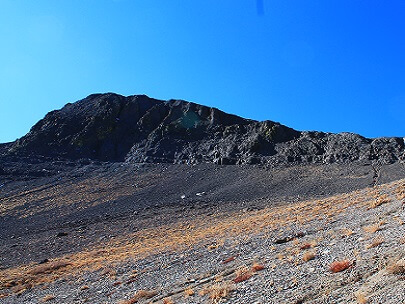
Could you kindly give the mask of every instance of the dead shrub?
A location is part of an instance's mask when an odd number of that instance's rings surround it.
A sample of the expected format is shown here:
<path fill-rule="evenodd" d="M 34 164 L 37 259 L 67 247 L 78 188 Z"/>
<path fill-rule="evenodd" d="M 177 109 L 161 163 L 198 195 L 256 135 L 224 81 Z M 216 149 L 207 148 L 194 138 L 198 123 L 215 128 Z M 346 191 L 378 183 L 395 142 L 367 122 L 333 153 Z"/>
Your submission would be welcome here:
<path fill-rule="evenodd" d="M 301 245 L 300 248 L 302 250 L 310 249 L 312 246 L 310 243 L 305 243 Z"/>
<path fill-rule="evenodd" d="M 336 261 L 332 263 L 331 264 L 329 268 L 332 273 L 342 272 L 343 271 L 353 266 L 353 264 L 351 261 L 347 260 L 344 260 L 340 261 Z"/>
<path fill-rule="evenodd" d="M 234 283 L 239 283 L 247 280 L 251 278 L 253 274 L 251 270 L 245 267 L 239 269 L 235 271 L 236 276 L 233 280 Z"/>
<path fill-rule="evenodd" d="M 230 257 L 226 259 L 222 262 L 222 264 L 226 264 L 230 262 L 235 260 L 235 256 L 231 256 L 233 257 Z"/>
<path fill-rule="evenodd" d="M 265 269 L 265 266 L 257 263 L 253 263 L 252 267 L 252 271 L 255 272 L 261 271 Z"/>

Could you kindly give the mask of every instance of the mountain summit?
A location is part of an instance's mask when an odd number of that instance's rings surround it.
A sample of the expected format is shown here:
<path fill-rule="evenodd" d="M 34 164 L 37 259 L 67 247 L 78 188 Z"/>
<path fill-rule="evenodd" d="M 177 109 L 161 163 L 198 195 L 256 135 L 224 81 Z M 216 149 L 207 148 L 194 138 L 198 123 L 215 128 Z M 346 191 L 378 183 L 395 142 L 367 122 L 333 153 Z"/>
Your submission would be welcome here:
<path fill-rule="evenodd" d="M 79 101 L 65 105 L 62 109 L 50 112 L 31 129 L 29 133 L 9 146 L 8 153 L 20 155 L 38 155 L 71 159 L 87 158 L 104 161 L 115 161 L 165 163 L 191 163 L 211 162 L 219 164 L 235 164 L 324 163 L 361 161 L 391 163 L 404 158 L 404 138 L 386 138 L 368 139 L 356 134 L 348 133 L 335 134 L 319 132 L 301 132 L 272 121 L 256 121 L 225 113 L 217 109 L 181 100 L 161 101 L 143 95 L 123 96 L 112 93 L 91 95 Z"/>

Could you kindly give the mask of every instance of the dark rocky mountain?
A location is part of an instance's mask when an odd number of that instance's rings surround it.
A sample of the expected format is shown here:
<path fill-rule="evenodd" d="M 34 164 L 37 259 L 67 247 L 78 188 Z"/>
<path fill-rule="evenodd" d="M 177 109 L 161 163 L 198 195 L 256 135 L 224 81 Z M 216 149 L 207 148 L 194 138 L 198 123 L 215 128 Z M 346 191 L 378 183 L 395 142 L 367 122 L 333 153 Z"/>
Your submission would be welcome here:
<path fill-rule="evenodd" d="M 211 162 L 219 164 L 257 164 L 320 163 L 343 163 L 357 161 L 372 163 L 391 163 L 404 159 L 404 138 L 386 138 L 368 139 L 356 134 L 348 133 L 335 134 L 319 132 L 301 132 L 271 121 L 255 121 L 228 114 L 216 109 L 181 100 L 160 101 L 143 95 L 123 96 L 111 93 L 91 95 L 79 101 L 65 105 L 62 109 L 50 112 L 32 128 L 28 134 L 15 142 L 0 147 L 0 153 L 21 156 L 41 156 L 53 158 L 76 159 L 86 158 L 103 161 L 114 161 L 161 163 L 194 163 Z"/>

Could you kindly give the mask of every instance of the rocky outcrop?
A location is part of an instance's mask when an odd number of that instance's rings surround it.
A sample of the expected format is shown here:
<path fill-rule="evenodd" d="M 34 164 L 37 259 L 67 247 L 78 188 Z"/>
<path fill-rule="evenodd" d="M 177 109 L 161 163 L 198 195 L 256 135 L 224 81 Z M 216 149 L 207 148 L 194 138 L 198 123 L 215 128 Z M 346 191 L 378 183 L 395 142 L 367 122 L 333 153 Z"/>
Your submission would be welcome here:
<path fill-rule="evenodd" d="M 181 100 L 162 101 L 139 95 L 125 97 L 117 94 L 109 93 L 91 95 L 75 103 L 66 105 L 60 110 L 50 112 L 30 130 L 27 135 L 7 146 L 7 154 L 22 155 L 37 155 L 70 159 L 86 158 L 104 161 L 148 162 L 157 163 L 191 163 L 212 162 L 224 165 L 228 164 L 283 163 L 341 163 L 357 161 L 392 163 L 404 158 L 404 138 L 388 138 L 368 139 L 358 135 L 349 133 L 336 134 L 317 132 L 300 132 L 271 121 L 259 122 L 228 114 L 216 109 Z"/>

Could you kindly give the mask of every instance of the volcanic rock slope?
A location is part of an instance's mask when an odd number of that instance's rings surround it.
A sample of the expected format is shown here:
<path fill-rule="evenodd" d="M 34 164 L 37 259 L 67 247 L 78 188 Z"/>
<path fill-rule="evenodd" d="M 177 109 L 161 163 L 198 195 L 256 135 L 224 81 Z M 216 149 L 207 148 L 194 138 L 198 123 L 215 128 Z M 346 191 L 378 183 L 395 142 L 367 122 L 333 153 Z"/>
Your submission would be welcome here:
<path fill-rule="evenodd" d="M 180 100 L 160 101 L 142 95 L 126 97 L 109 93 L 93 95 L 48 114 L 32 128 L 28 134 L 15 142 L 0 145 L 0 303 L 217 303 L 403 303 L 405 220 L 403 209 L 405 195 L 404 142 L 402 138 L 369 139 L 349 133 L 300 132 L 271 121 L 258 122 L 227 114 L 215 109 Z"/>

